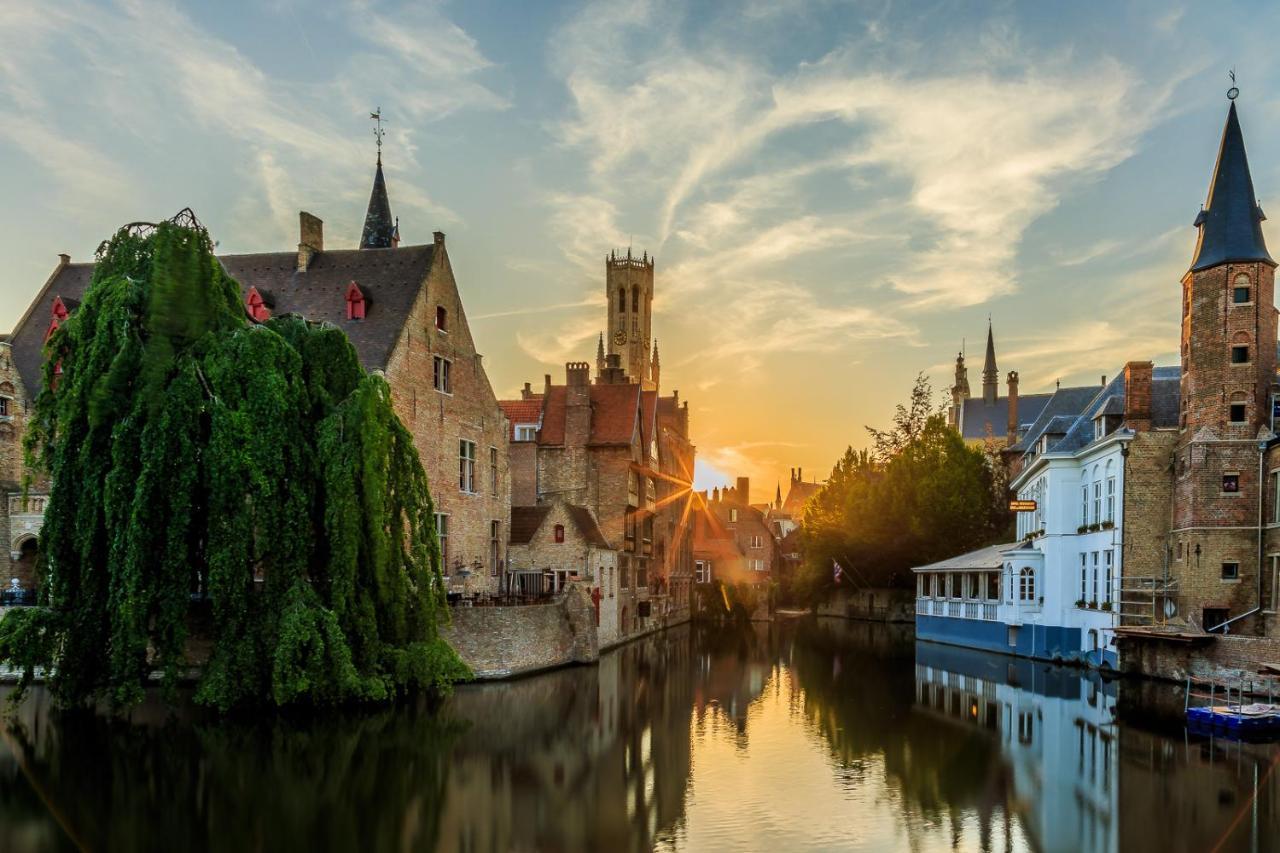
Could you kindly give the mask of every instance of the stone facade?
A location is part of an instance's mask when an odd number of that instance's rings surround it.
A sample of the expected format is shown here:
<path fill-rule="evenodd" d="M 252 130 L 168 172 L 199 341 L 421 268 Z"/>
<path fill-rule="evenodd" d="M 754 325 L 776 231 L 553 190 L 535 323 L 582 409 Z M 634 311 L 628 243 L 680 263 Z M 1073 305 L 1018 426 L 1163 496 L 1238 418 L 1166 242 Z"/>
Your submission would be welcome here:
<path fill-rule="evenodd" d="M 11 346 L 7 339 L 0 341 L 0 537 L 3 541 L 0 551 L 0 587 L 7 587 L 15 577 L 23 589 L 32 589 L 36 583 L 35 568 L 37 546 L 47 498 L 47 484 L 42 477 L 27 485 L 24 495 L 24 481 L 27 470 L 24 461 L 23 439 L 31 401 L 14 363 Z"/>
<path fill-rule="evenodd" d="M 513 607 L 475 607 L 451 609 L 451 623 L 442 628 L 442 635 L 481 680 L 505 678 L 574 663 L 594 663 L 600 654 L 589 582 L 573 581 L 551 603 Z"/>
<path fill-rule="evenodd" d="M 602 361 L 605 352 L 619 356 L 621 366 L 628 376 L 641 383 L 646 390 L 657 390 L 659 377 L 653 374 L 651 365 L 656 367 L 656 355 L 651 355 L 652 337 L 652 302 L 654 294 L 654 261 L 645 253 L 641 259 L 632 258 L 629 250 L 624 258 L 612 253 L 606 260 L 605 294 L 608 314 L 605 347 L 598 356 L 598 361 Z M 598 362 L 597 369 L 602 372 L 606 365 Z"/>
<path fill-rule="evenodd" d="M 440 529 L 445 572 L 452 588 L 497 593 L 505 566 L 510 506 L 510 474 L 508 468 L 508 426 L 471 335 L 442 234 L 437 231 L 430 267 L 385 368 L 397 413 L 411 433 L 427 475 Z M 437 359 L 449 363 L 448 390 L 436 388 Z"/>

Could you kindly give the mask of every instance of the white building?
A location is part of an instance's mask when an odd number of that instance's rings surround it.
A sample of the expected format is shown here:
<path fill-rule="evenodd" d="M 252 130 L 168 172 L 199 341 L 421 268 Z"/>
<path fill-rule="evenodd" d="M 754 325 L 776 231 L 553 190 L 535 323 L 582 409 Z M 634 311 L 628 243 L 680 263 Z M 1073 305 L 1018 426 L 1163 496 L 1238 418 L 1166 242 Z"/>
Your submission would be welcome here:
<path fill-rule="evenodd" d="M 1179 368 L 1154 368 L 1135 363 L 1104 387 L 1059 389 L 1023 437 L 1012 448 L 1019 472 L 1009 486 L 1020 501 L 1033 501 L 1036 509 L 1018 514 L 1016 543 L 997 546 L 917 568 L 917 632 L 919 637 L 1034 658 L 1069 661 L 1118 668 L 1113 629 L 1118 625 L 1124 520 L 1124 487 L 1128 447 L 1139 428 L 1176 426 Z M 1144 383 L 1150 392 L 1142 421 L 1125 405 L 1127 383 Z"/>

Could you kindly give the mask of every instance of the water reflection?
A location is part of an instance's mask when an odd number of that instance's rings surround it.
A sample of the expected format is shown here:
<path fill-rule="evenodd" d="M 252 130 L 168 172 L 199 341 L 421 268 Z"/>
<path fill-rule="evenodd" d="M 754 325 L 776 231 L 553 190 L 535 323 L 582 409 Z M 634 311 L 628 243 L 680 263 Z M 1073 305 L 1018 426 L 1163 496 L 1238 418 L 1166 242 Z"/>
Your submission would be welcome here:
<path fill-rule="evenodd" d="M 1178 719 L 1180 693 L 1101 681 L 1093 674 L 915 641 L 907 629 L 825 619 L 710 634 L 685 629 L 646 639 L 605 656 L 599 666 L 570 669 L 508 683 L 464 687 L 440 709 L 410 706 L 372 713 L 267 721 L 216 721 L 187 708 L 174 718 L 152 703 L 125 721 L 51 711 L 37 692 L 7 729 L 0 752 L 0 849 L 233 850 L 251 849 L 504 851 L 509 850 L 1055 850 L 1206 849 L 1265 850 L 1280 847 L 1280 795 L 1271 771 L 1277 749 L 1185 739 L 1181 730 L 1153 728 L 1153 709 Z"/>

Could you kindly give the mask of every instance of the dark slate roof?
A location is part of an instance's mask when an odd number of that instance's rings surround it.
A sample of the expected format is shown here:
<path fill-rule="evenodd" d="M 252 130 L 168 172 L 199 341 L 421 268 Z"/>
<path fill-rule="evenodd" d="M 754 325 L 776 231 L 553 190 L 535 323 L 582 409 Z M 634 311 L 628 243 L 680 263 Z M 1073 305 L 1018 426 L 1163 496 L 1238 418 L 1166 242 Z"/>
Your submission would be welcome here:
<path fill-rule="evenodd" d="M 513 506 L 511 510 L 510 533 L 509 541 L 513 544 L 526 544 L 530 542 L 551 510 L 551 506 Z"/>
<path fill-rule="evenodd" d="M 396 226 L 392 216 L 381 161 L 379 156 L 360 244 L 360 249 L 392 248 Z"/>
<path fill-rule="evenodd" d="M 988 405 L 982 397 L 970 397 L 962 402 L 961 422 L 962 436 L 966 439 L 985 439 L 989 434 L 997 438 L 1006 436 L 1008 431 L 1008 397 L 997 397 L 995 404 Z M 1031 424 L 1040 413 L 1052 395 L 1047 393 L 1020 395 L 1018 401 L 1019 428 Z"/>
<path fill-rule="evenodd" d="M 1275 264 L 1266 247 L 1261 225 L 1265 218 L 1255 196 L 1235 103 L 1231 102 L 1206 203 L 1194 223 L 1200 230 L 1190 270 L 1199 271 L 1227 262 L 1260 261 Z"/>
<path fill-rule="evenodd" d="M 576 505 L 568 505 L 567 509 L 570 517 L 587 543 L 593 546 L 606 549 L 611 547 L 601 531 L 594 516 L 588 508 Z"/>
<path fill-rule="evenodd" d="M 227 272 L 239 282 L 243 295 L 253 286 L 263 295 L 270 294 L 273 315 L 296 313 L 312 321 L 331 323 L 347 333 L 365 369 L 384 369 L 415 299 L 426 278 L 433 259 L 434 244 L 382 250 L 326 250 L 311 257 L 307 272 L 297 272 L 297 252 L 226 255 L 219 258 Z M 77 263 L 60 266 L 38 295 L 13 332 L 14 359 L 29 394 L 38 388 L 44 338 L 48 328 L 54 299 L 60 296 L 69 308 L 81 301 L 95 269 L 93 263 Z M 346 320 L 346 287 L 355 280 L 366 297 L 366 319 L 359 321 Z"/>
<path fill-rule="evenodd" d="M 1097 386 L 1058 388 L 1043 406 L 1039 414 L 1025 431 L 1022 439 L 1009 449 L 1015 451 L 1023 451 L 1034 446 L 1051 422 L 1060 415 L 1079 415 L 1097 397 L 1102 388 Z"/>
<path fill-rule="evenodd" d="M 1038 430 L 1036 438 L 1043 434 L 1064 436 L 1049 445 L 1048 452 L 1077 452 L 1095 441 L 1094 419 L 1101 415 L 1123 415 L 1125 410 L 1125 392 L 1124 371 L 1120 369 L 1106 387 L 1069 390 L 1094 392 L 1092 397 L 1077 413 L 1055 415 Z M 1152 426 L 1157 428 L 1172 427 L 1177 425 L 1180 389 L 1180 367 L 1154 367 L 1152 386 Z M 1064 435 L 1062 429 L 1064 422 L 1067 428 Z M 1031 446 L 1035 438 L 1025 446 Z"/>

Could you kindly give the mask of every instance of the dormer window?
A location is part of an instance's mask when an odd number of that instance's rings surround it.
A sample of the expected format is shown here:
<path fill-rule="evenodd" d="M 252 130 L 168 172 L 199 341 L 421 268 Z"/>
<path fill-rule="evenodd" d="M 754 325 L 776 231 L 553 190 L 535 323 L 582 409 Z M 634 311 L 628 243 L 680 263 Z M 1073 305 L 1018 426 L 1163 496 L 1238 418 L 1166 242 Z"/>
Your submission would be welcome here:
<path fill-rule="evenodd" d="M 356 282 L 352 281 L 348 286 L 345 294 L 346 310 L 346 316 L 349 321 L 365 320 L 366 314 L 366 296 Z"/>
<path fill-rule="evenodd" d="M 264 322 L 270 318 L 270 311 L 263 297 L 256 287 L 251 287 L 246 296 L 246 308 L 250 318 L 256 322 Z"/>
<path fill-rule="evenodd" d="M 63 321 L 66 320 L 70 313 L 69 309 L 60 296 L 55 296 L 51 309 L 51 321 L 43 340 L 47 341 L 52 334 L 58 329 Z"/>

